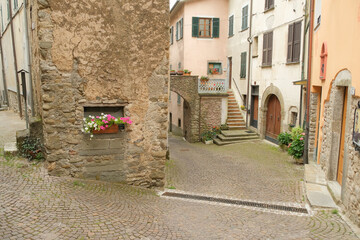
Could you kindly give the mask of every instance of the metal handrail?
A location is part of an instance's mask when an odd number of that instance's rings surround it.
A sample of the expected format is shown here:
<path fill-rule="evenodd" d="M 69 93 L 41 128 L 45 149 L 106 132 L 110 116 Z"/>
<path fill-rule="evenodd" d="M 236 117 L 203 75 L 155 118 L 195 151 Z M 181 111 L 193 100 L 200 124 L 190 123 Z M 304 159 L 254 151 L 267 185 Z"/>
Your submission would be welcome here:
<path fill-rule="evenodd" d="M 241 99 L 242 99 L 243 102 L 245 102 L 245 101 L 238 86 L 235 80 L 234 79 L 233 77 L 233 82 L 234 82 L 236 87 Z"/>

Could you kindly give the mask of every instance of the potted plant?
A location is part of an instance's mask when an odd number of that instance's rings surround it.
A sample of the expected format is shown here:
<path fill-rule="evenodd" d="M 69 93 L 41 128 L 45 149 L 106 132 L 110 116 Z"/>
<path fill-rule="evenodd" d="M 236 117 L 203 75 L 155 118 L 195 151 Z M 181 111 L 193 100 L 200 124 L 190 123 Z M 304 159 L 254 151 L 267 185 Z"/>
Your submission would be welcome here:
<path fill-rule="evenodd" d="M 245 111 L 246 109 L 247 108 L 243 105 L 241 105 L 240 109 L 241 107 L 241 110 Z"/>
<path fill-rule="evenodd" d="M 206 144 L 212 144 L 213 142 L 213 140 L 220 131 L 219 127 L 213 127 L 212 129 L 204 131 L 203 133 L 202 131 L 201 137 L 202 141 Z"/>
<path fill-rule="evenodd" d="M 305 133 L 304 133 L 302 128 L 298 127 L 294 128 L 293 127 L 291 134 L 291 138 L 292 142 L 288 144 L 288 154 L 292 156 L 295 160 L 297 163 L 302 164 L 303 162 L 302 155 L 303 157 L 304 147 L 304 143 Z"/>
<path fill-rule="evenodd" d="M 176 75 L 176 71 L 174 70 L 170 70 L 170 75 Z"/>
<path fill-rule="evenodd" d="M 201 76 L 200 81 L 202 82 L 200 83 L 205 83 L 209 81 L 209 77 L 205 76 Z"/>
<path fill-rule="evenodd" d="M 184 71 L 182 70 L 178 70 L 177 73 L 177 75 L 183 75 L 184 73 Z"/>
<path fill-rule="evenodd" d="M 191 75 L 191 71 L 190 71 L 187 69 L 185 69 L 184 72 L 184 76 L 190 76 Z"/>
<path fill-rule="evenodd" d="M 288 147 L 292 140 L 291 138 L 291 134 L 286 132 L 284 132 L 279 134 L 277 139 L 279 143 L 279 147 L 284 151 L 287 151 L 288 149 Z"/>
<path fill-rule="evenodd" d="M 102 134 L 113 133 L 117 133 L 119 128 L 118 125 L 121 124 L 132 124 L 132 122 L 129 117 L 119 117 L 117 118 L 109 114 L 105 114 L 103 113 L 99 116 L 91 116 L 91 115 L 88 117 L 83 119 L 84 122 L 82 131 L 85 133 L 90 133 L 90 139 L 92 138 L 94 134 Z"/>

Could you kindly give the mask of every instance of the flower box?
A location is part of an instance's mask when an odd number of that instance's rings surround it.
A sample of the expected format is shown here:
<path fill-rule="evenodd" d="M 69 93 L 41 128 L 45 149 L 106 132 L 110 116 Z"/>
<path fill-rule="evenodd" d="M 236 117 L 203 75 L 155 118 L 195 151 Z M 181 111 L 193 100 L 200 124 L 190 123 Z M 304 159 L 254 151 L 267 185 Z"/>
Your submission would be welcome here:
<path fill-rule="evenodd" d="M 119 128 L 117 124 L 113 124 L 113 125 L 108 128 L 107 128 L 103 130 L 95 130 L 94 129 L 93 134 L 108 134 L 117 133 L 119 129 Z"/>

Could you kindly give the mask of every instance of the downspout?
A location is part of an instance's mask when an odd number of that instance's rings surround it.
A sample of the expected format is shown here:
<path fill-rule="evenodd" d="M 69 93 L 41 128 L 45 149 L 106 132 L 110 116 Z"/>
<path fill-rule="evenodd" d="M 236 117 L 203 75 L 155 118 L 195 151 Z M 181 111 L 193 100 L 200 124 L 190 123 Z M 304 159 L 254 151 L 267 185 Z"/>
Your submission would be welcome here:
<path fill-rule="evenodd" d="M 26 43 L 25 43 L 28 49 L 28 51 L 26 51 L 26 55 L 28 63 L 29 81 L 30 102 L 31 106 L 31 114 L 33 118 L 35 115 L 34 101 L 33 94 L 33 90 L 32 73 L 32 69 L 31 62 L 32 64 L 31 53 L 31 48 L 29 40 L 28 24 L 27 11 L 27 7 L 29 6 L 28 1 L 29 0 L 24 0 L 24 12 L 25 30 L 25 39 Z"/>
<path fill-rule="evenodd" d="M 251 38 L 252 22 L 252 12 L 253 0 L 250 0 L 250 12 L 249 34 L 248 40 L 249 44 L 248 55 L 248 71 L 247 76 L 248 80 L 247 85 L 247 92 L 246 107 L 247 111 L 246 112 L 246 127 L 249 127 L 249 122 L 248 118 L 249 112 L 249 101 L 250 97 L 249 95 L 251 79 L 250 79 L 251 61 L 251 47 L 252 42 Z"/>
<path fill-rule="evenodd" d="M 2 41 L 3 37 L 1 32 L 0 41 L 0 45 L 1 57 L 2 71 L 3 83 L 5 95 L 5 101 L 7 106 L 9 107 L 8 93 L 6 77 L 5 73 L 4 60 L 3 52 Z"/>
<path fill-rule="evenodd" d="M 21 102 L 20 89 L 18 73 L 17 60 L 15 44 L 14 36 L 13 19 L 12 7 L 11 0 L 8 0 L 9 4 L 10 12 L 10 23 L 12 39 L 13 50 L 14 60 L 15 73 L 16 79 L 17 91 L 18 105 L 20 118 L 22 118 L 22 109 Z"/>
<path fill-rule="evenodd" d="M 314 11 L 314 0 L 309 0 L 311 1 L 310 6 L 310 23 L 309 36 L 309 40 L 308 67 L 308 72 L 307 91 L 306 112 L 306 126 L 305 130 L 306 136 L 305 140 L 304 153 L 304 163 L 308 165 L 308 153 L 309 133 L 309 126 L 310 102 L 310 96 L 311 78 L 312 48 L 313 29 Z"/>

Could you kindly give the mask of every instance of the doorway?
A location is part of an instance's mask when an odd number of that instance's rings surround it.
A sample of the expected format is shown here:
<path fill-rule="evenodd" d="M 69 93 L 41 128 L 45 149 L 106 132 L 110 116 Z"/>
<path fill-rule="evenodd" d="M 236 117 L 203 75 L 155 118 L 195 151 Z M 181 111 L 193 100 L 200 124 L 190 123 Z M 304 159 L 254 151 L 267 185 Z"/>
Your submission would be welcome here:
<path fill-rule="evenodd" d="M 281 107 L 279 99 L 274 95 L 271 95 L 269 98 L 267 107 L 266 126 L 266 131 L 265 138 L 270 141 L 275 142 L 277 142 L 277 137 L 280 133 L 281 125 Z"/>
<path fill-rule="evenodd" d="M 344 155 L 345 135 L 346 118 L 347 106 L 347 97 L 348 93 L 347 92 L 348 88 L 346 86 L 344 89 L 343 112 L 342 110 L 341 134 L 340 141 L 339 157 L 338 160 L 337 179 L 337 181 L 341 186 L 342 184 L 343 171 Z"/>
<path fill-rule="evenodd" d="M 259 96 L 259 86 L 252 86 L 251 99 L 251 112 L 250 121 L 250 125 L 255 128 L 258 128 L 258 114 Z"/>

